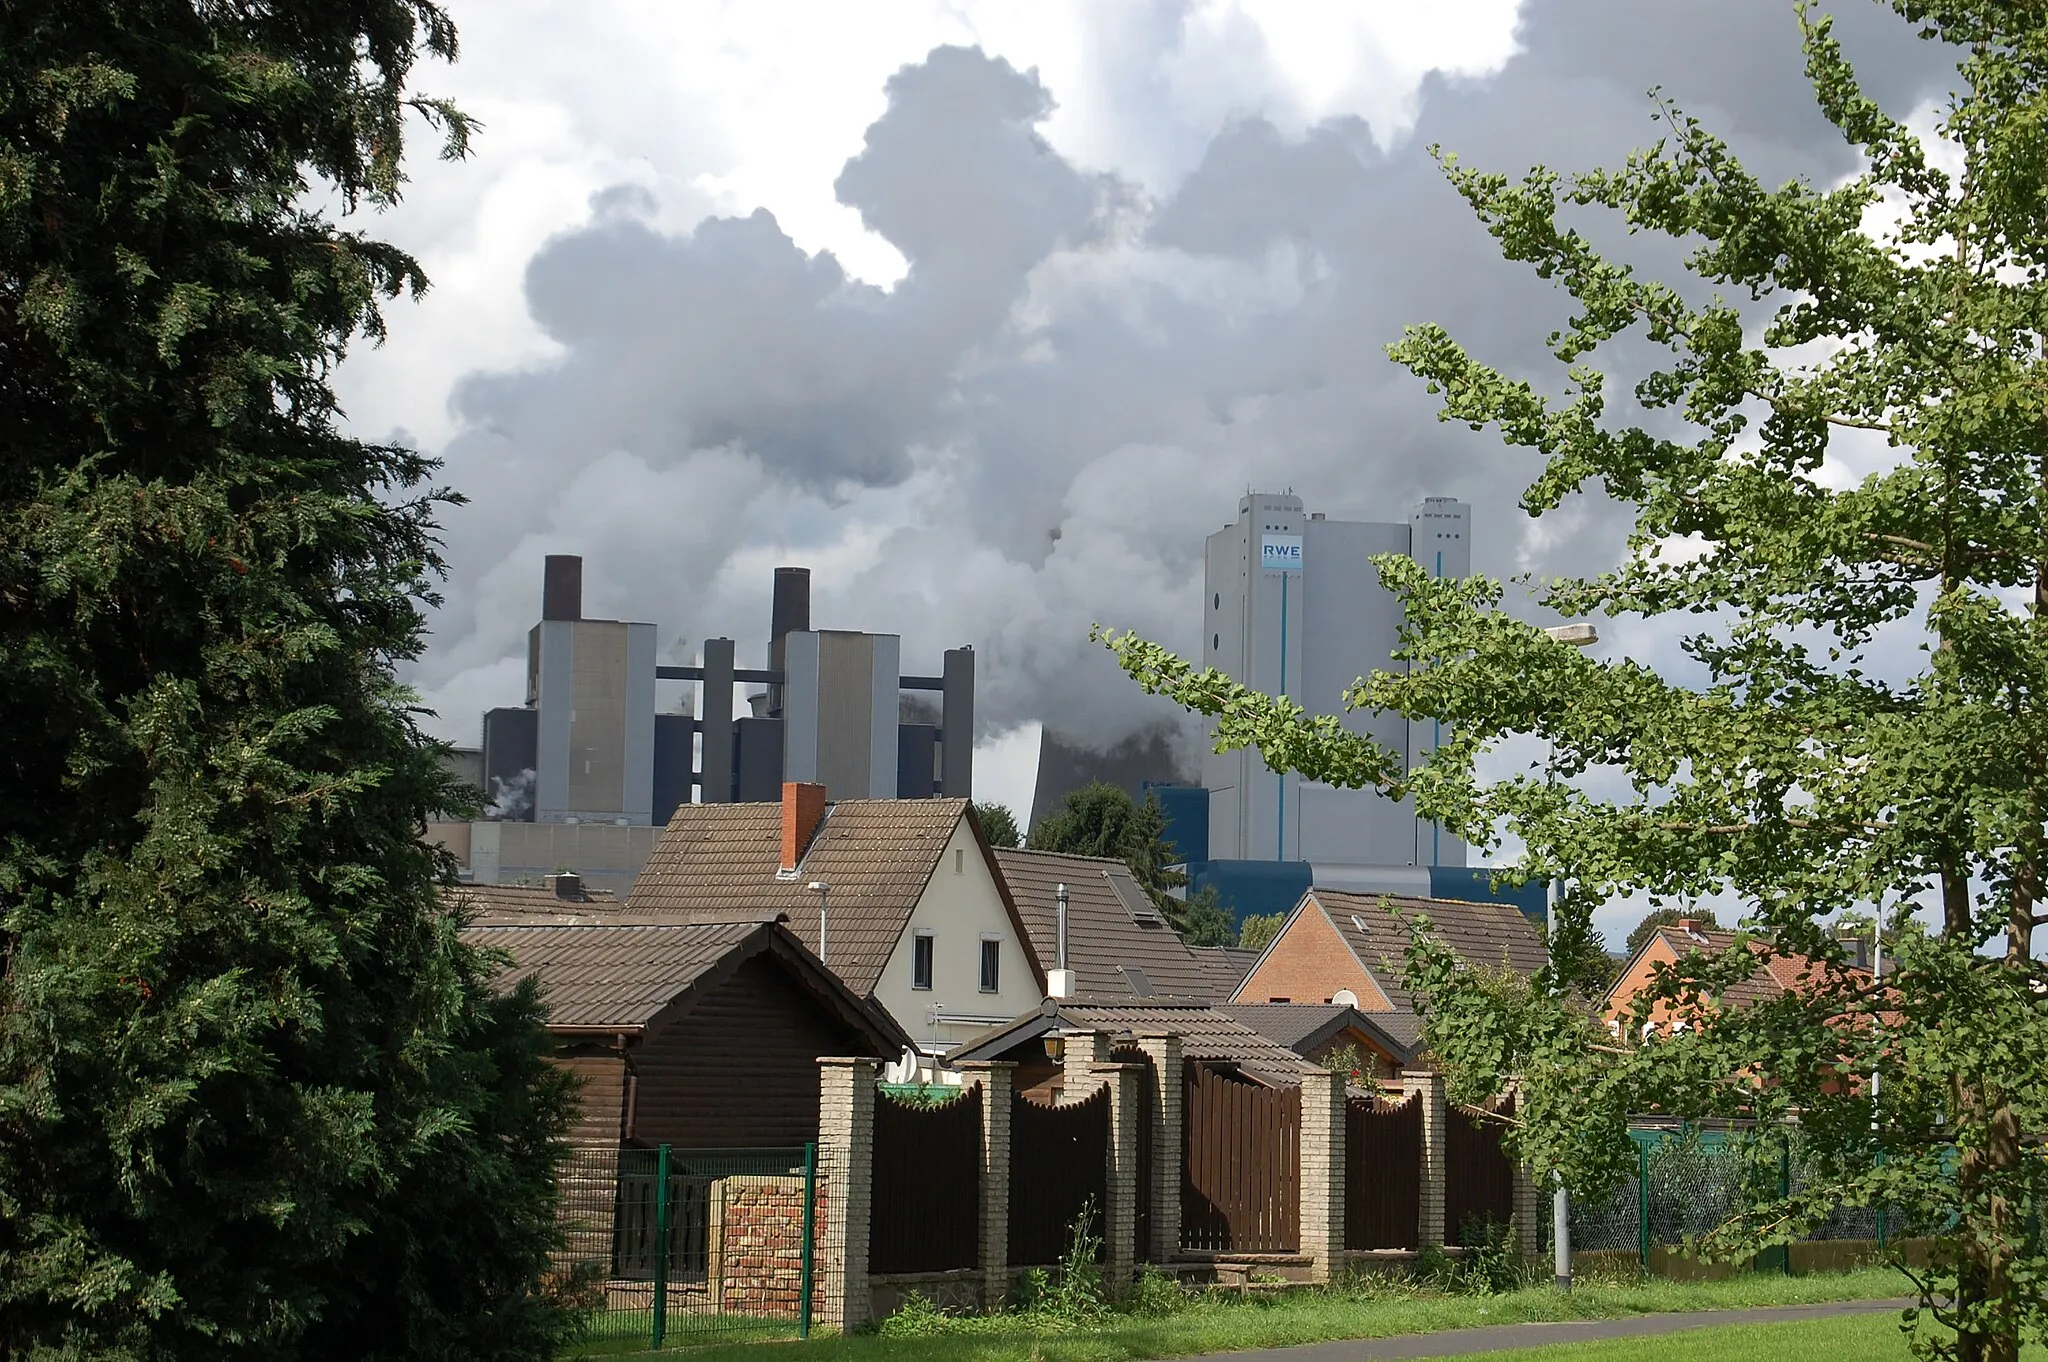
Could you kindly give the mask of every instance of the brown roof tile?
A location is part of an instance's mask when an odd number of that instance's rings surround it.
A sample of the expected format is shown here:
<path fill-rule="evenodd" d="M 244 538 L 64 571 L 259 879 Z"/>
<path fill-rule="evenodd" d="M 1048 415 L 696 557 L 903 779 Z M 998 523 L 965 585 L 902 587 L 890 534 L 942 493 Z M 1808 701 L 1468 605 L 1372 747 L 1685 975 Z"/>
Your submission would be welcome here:
<path fill-rule="evenodd" d="M 947 1063 L 995 1058 L 1058 1027 L 1108 1032 L 1123 1041 L 1144 1034 L 1170 1033 L 1182 1037 L 1184 1058 L 1213 1063 L 1235 1063 L 1266 1082 L 1284 1085 L 1298 1084 L 1303 1073 L 1316 1071 L 1316 1067 L 1279 1043 L 1217 1009 L 1199 1004 L 1165 1003 L 1102 1004 L 1048 1000 L 1038 1010 L 986 1032 L 951 1051 Z"/>
<path fill-rule="evenodd" d="M 793 876 L 780 875 L 781 803 L 687 804 L 677 807 L 626 905 L 631 913 L 670 921 L 752 920 L 785 912 L 790 930 L 814 953 L 818 947 L 819 896 L 805 887 L 814 880 L 828 883 L 828 964 L 857 994 L 871 994 L 968 805 L 965 799 L 842 800 L 831 804 Z"/>
<path fill-rule="evenodd" d="M 1201 968 L 1206 980 L 1206 997 L 1213 1002 L 1223 1002 L 1233 997 L 1263 953 L 1259 950 L 1237 947 L 1191 948 L 1191 954 Z"/>
<path fill-rule="evenodd" d="M 751 938 L 770 929 L 762 923 L 738 923 L 601 926 L 515 925 L 471 926 L 462 930 L 463 939 L 474 946 L 508 952 L 512 962 L 498 980 L 507 987 L 528 976 L 538 976 L 547 1003 L 550 1026 L 565 1028 L 617 1028 L 634 1031 L 646 1025 Z"/>
<path fill-rule="evenodd" d="M 508 921 L 577 920 L 590 914 L 623 906 L 611 891 L 585 889 L 576 897 L 564 898 L 548 887 L 464 883 L 449 887 L 443 894 L 449 903 L 463 912 L 470 921 L 481 922 L 503 919 Z"/>
<path fill-rule="evenodd" d="M 1031 850 L 997 849 L 994 853 L 1039 960 L 1050 970 L 1057 960 L 1056 887 L 1064 882 L 1069 890 L 1068 963 L 1076 975 L 1076 997 L 1097 1001 L 1164 997 L 1207 1000 L 1214 992 L 1208 975 L 1179 936 L 1162 917 L 1121 860 Z"/>
<path fill-rule="evenodd" d="M 1414 1013 L 1366 1013 L 1345 1004 L 1258 1004 L 1221 1004 L 1216 1009 L 1296 1053 L 1306 1055 L 1309 1049 L 1346 1026 L 1354 1026 L 1370 1035 L 1376 1032 L 1387 1041 L 1397 1061 L 1405 1064 L 1412 1059 L 1416 1034 L 1387 1024 L 1396 1017 L 1414 1020 Z"/>

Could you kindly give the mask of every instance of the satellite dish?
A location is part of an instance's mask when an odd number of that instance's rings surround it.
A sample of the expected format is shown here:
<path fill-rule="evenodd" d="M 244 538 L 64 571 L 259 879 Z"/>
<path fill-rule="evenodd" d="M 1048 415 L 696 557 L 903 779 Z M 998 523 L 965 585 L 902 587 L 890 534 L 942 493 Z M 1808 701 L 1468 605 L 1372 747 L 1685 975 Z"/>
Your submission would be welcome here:
<path fill-rule="evenodd" d="M 1332 995 L 1331 1004 L 1356 1008 L 1358 1004 L 1358 999 L 1355 993 L 1348 989 L 1341 989 Z"/>
<path fill-rule="evenodd" d="M 884 1081 L 893 1084 L 907 1084 L 917 1081 L 920 1067 L 918 1053 L 912 1048 L 906 1047 L 899 1059 L 885 1066 L 883 1073 Z"/>

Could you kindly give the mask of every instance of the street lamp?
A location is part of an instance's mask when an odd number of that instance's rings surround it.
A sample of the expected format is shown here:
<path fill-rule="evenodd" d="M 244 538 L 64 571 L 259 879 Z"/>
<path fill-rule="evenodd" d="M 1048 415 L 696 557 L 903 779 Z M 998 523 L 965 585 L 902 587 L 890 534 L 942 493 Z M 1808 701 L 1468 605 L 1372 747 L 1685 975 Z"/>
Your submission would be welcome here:
<path fill-rule="evenodd" d="M 829 888 L 828 882 L 818 880 L 810 882 L 807 886 L 809 891 L 817 893 L 820 899 L 819 918 L 819 940 L 818 955 L 821 965 L 827 961 L 827 913 Z"/>
<path fill-rule="evenodd" d="M 1569 1213 L 1569 1197 L 1560 1171 L 1557 1175 L 1553 1198 L 1554 1272 L 1556 1288 L 1567 1293 L 1572 1288 L 1572 1270 Z M 1572 647 L 1591 646 L 1599 641 L 1597 628 L 1591 622 L 1576 622 L 1547 628 L 1543 632 L 1554 641 Z M 1546 883 L 1546 924 L 1554 930 L 1557 901 L 1557 879 L 1553 875 Z"/>

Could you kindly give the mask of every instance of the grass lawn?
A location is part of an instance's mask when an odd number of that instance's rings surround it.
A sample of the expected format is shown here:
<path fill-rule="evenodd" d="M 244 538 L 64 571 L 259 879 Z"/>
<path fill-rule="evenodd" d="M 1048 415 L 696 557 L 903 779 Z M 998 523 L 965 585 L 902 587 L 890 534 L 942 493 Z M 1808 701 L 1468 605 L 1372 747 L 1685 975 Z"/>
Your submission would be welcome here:
<path fill-rule="evenodd" d="M 1652 1338 L 1629 1338 L 1473 1354 L 1474 1362 L 1619 1362 L 1653 1356 L 1660 1362 L 1751 1362 L 1762 1357 L 1774 1362 L 1911 1362 L 1911 1354 L 1894 1315 L 1884 1314 L 1776 1324 L 1732 1326 L 1688 1330 Z M 2039 1349 L 2026 1348 L 2021 1355 L 2032 1362 L 2048 1356 Z"/>
<path fill-rule="evenodd" d="M 1097 1324 L 1076 1328 L 1017 1315 L 973 1321 L 971 1330 L 924 1337 L 823 1337 L 800 1343 L 693 1348 L 692 1362 L 925 1362 L 1123 1362 L 1343 1339 L 1405 1335 L 1490 1324 L 1618 1317 L 1650 1313 L 1881 1298 L 1908 1294 L 1905 1279 L 1887 1269 L 1795 1277 L 1755 1274 L 1707 1284 L 1663 1281 L 1587 1282 L 1565 1297 L 1544 1285 L 1497 1296 L 1443 1295 L 1405 1287 L 1250 1297 L 1208 1296 L 1168 1316 L 1113 1315 Z M 1859 1322 L 1880 1347 L 1896 1342 L 1896 1319 L 1888 1314 Z M 651 1358 L 652 1352 L 608 1351 L 613 1358 Z M 1888 1354 L 1833 1353 L 1828 1362 Z M 1664 1351 L 1674 1339 L 1655 1340 L 1656 1356 L 1685 1356 Z M 1625 1340 L 1635 1356 L 1644 1355 L 1644 1340 Z M 1793 1362 L 1790 1354 L 1772 1362 Z"/>

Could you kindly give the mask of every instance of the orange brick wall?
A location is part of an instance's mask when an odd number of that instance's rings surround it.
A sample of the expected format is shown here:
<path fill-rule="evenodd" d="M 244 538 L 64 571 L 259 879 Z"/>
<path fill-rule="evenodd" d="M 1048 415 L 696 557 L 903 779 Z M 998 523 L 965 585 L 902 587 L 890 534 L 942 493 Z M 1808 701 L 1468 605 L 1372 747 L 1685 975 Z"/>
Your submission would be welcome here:
<path fill-rule="evenodd" d="M 1311 902 L 1292 918 L 1261 962 L 1248 975 L 1232 1001 L 1243 1003 L 1291 1002 L 1309 1004 L 1327 1003 L 1341 989 L 1355 993 L 1361 1012 L 1391 1011 L 1391 1003 L 1373 982 L 1320 907 Z"/>
<path fill-rule="evenodd" d="M 800 1309 L 803 1226 L 803 1179 L 799 1177 L 731 1177 L 717 1183 L 718 1213 L 718 1311 L 762 1318 L 796 1318 Z M 818 1180 L 813 1238 L 820 1244 L 827 1238 L 825 1179 Z"/>

